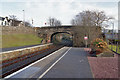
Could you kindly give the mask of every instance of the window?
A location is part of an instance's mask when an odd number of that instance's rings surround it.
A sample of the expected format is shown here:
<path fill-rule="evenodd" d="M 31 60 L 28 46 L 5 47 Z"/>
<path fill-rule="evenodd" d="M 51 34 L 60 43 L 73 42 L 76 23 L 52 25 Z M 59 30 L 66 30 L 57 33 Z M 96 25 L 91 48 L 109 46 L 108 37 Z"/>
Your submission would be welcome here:
<path fill-rule="evenodd" d="M 5 20 L 5 24 L 6 26 L 6 22 Z"/>
<path fill-rule="evenodd" d="M 3 22 L 0 24 L 3 25 Z"/>

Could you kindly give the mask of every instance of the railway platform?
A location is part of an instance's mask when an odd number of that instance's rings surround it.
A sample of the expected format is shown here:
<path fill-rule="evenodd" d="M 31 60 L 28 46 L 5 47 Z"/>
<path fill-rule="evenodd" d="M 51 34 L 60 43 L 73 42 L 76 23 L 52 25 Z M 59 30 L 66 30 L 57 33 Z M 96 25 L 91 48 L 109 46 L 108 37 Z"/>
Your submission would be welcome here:
<path fill-rule="evenodd" d="M 14 73 L 4 78 L 7 78 L 8 80 L 14 78 L 35 78 L 39 79 L 44 78 L 93 78 L 92 72 L 91 71 L 90 66 L 88 62 L 87 55 L 83 48 L 78 48 L 68 47 L 64 47 L 60 49 L 45 57 L 37 61 Z"/>

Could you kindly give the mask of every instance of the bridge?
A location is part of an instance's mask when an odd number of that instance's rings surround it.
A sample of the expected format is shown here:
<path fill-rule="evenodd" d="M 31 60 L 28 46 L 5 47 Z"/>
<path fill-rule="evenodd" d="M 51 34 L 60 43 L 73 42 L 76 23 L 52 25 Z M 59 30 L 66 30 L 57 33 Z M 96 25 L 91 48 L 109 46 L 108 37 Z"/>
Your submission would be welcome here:
<path fill-rule="evenodd" d="M 37 34 L 40 38 L 44 38 L 43 39 L 42 43 L 44 44 L 45 43 L 51 43 L 49 42 L 55 43 L 55 42 L 56 38 L 56 35 L 58 39 L 59 37 L 58 41 L 56 41 L 57 42 L 62 44 L 66 44 L 72 46 L 70 45 L 75 46 L 84 46 L 85 42 L 84 44 L 84 39 L 83 38 L 86 34 L 84 33 L 87 33 L 87 28 L 88 28 L 90 27 L 86 27 L 86 31 L 84 27 L 85 26 L 72 26 L 68 25 L 70 26 L 64 25 L 66 26 L 52 26 L 40 27 L 36 27 L 35 30 Z M 100 32 L 99 27 L 97 32 L 96 28 L 97 27 L 92 27 L 91 26 L 90 31 L 96 31 L 96 35 L 97 34 L 99 33 L 97 33 L 99 30 Z M 68 35 L 66 36 L 70 38 L 68 39 L 69 38 L 65 39 L 64 39 L 63 35 L 59 35 L 58 37 L 58 34 L 61 34 Z M 61 38 L 61 42 L 59 41 Z M 92 35 L 94 35 L 93 33 Z"/>
<path fill-rule="evenodd" d="M 72 44 L 76 43 L 74 41 L 75 37 L 74 32 L 72 29 L 75 27 L 73 26 L 58 26 L 54 27 L 56 26 L 50 26 L 52 27 L 48 26 L 46 27 L 40 27 L 42 28 L 39 27 L 35 28 L 35 30 L 37 33 L 39 37 L 43 38 L 43 42 L 41 43 L 47 43 L 51 42 L 54 43 L 54 36 L 58 34 L 62 34 L 67 35 L 71 38 L 72 43 L 70 44 Z M 60 38 L 64 36 L 63 35 L 59 35 L 59 39 L 62 39 Z"/>

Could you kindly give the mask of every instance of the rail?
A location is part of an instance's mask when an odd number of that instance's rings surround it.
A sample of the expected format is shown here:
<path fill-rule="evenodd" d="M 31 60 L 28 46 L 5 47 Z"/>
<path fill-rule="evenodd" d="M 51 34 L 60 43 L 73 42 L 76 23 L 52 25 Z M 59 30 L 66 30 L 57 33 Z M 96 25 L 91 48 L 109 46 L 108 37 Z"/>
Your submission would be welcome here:
<path fill-rule="evenodd" d="M 64 46 L 58 46 L 54 45 L 49 47 L 48 47 L 42 50 L 33 52 L 32 53 L 23 55 L 19 57 L 10 59 L 11 60 L 6 60 L 1 63 L 0 64 L 1 64 L 0 67 L 0 72 L 3 72 L 1 73 L 0 73 L 0 77 L 3 78 L 9 75 L 22 68 L 23 68 L 28 65 L 44 57 L 57 50 L 61 48 L 62 47 Z"/>

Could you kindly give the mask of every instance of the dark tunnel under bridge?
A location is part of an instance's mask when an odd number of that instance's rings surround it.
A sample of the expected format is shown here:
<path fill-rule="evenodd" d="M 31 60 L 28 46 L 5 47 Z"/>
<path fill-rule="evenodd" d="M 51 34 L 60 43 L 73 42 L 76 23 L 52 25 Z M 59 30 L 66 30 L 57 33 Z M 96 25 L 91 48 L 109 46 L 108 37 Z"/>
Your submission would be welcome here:
<path fill-rule="evenodd" d="M 73 46 L 73 35 L 71 33 L 67 32 L 56 32 L 52 34 L 51 37 L 51 43 L 58 45 L 71 46 Z"/>

